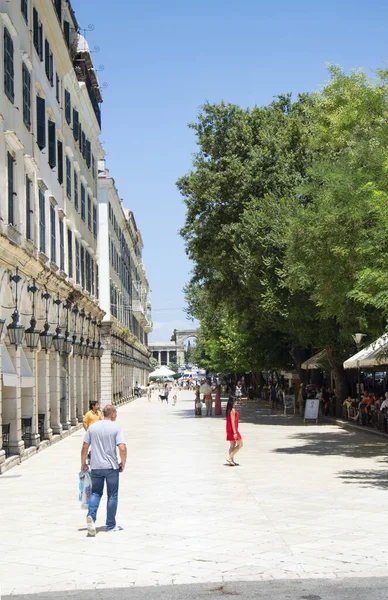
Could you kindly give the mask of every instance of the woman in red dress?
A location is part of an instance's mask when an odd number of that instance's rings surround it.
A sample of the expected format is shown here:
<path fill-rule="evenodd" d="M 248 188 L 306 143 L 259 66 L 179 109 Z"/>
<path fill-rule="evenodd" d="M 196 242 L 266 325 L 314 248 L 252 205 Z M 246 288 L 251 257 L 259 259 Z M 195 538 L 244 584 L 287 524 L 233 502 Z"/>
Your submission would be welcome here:
<path fill-rule="evenodd" d="M 235 397 L 229 397 L 226 410 L 226 438 L 230 443 L 229 454 L 227 461 L 230 466 L 236 466 L 239 464 L 234 462 L 234 458 L 235 454 L 242 448 L 243 444 L 242 437 L 238 430 L 238 420 L 239 414 L 235 407 L 237 400 Z"/>

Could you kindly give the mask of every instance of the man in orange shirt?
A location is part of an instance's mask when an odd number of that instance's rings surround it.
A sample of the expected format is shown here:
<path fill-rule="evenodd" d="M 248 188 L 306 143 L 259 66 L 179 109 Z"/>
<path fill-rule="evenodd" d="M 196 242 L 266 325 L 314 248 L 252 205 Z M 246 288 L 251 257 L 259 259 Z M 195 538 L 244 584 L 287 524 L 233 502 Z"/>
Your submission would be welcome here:
<path fill-rule="evenodd" d="M 84 415 L 83 422 L 83 426 L 86 432 L 90 425 L 97 421 L 102 420 L 102 415 L 100 410 L 99 409 L 99 405 L 98 401 L 91 401 L 90 405 L 91 409 Z"/>

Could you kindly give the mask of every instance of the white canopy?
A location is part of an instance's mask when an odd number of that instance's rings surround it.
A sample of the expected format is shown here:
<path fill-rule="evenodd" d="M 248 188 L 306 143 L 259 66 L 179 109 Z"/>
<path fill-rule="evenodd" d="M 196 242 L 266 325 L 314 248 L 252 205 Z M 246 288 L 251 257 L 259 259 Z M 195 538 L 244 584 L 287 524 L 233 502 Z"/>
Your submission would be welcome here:
<path fill-rule="evenodd" d="M 324 349 L 307 360 L 301 364 L 301 368 L 305 370 L 319 369 L 324 370 L 327 366 L 327 354 L 325 349 Z"/>
<path fill-rule="evenodd" d="M 150 373 L 149 372 L 149 377 L 170 377 L 176 373 L 167 367 L 163 366 L 158 368 L 154 371 Z"/>
<path fill-rule="evenodd" d="M 348 359 L 343 363 L 344 369 L 367 368 L 375 367 L 381 365 L 388 365 L 388 333 L 380 337 L 376 341 L 364 348 Z"/>

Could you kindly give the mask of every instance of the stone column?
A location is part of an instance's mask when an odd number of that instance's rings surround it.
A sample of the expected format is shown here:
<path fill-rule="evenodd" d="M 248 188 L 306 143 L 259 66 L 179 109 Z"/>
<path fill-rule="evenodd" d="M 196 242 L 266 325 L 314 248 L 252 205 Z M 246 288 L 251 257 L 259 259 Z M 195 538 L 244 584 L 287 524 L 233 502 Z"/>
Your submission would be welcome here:
<path fill-rule="evenodd" d="M 37 380 L 38 384 L 38 415 L 44 415 L 44 439 L 48 439 L 51 440 L 53 433 L 51 427 L 50 396 L 49 358 L 49 354 L 42 350 L 37 354 L 38 372 L 38 376 Z"/>
<path fill-rule="evenodd" d="M 75 363 L 76 397 L 76 403 L 77 421 L 82 422 L 84 414 L 83 401 L 83 384 L 82 359 L 78 354 L 75 358 Z"/>
<path fill-rule="evenodd" d="M 77 413 L 77 390 L 76 367 L 76 356 L 72 355 L 69 359 L 69 392 L 70 414 L 70 420 L 71 426 L 75 426 L 78 424 Z"/>
<path fill-rule="evenodd" d="M 161 365 L 161 352 L 159 349 L 158 354 L 158 365 Z"/>
<path fill-rule="evenodd" d="M 10 425 L 9 447 L 10 451 L 10 455 L 21 455 L 24 451 L 24 443 L 22 439 L 21 422 L 21 409 L 20 364 L 20 347 L 16 351 L 15 347 L 10 345 L 7 348 L 17 374 L 17 385 L 14 387 L 3 386 L 2 404 L 3 410 L 3 423 L 5 424 L 9 423 Z"/>
<path fill-rule="evenodd" d="M 0 474 L 1 472 L 1 466 L 3 462 L 4 464 L 5 458 L 5 452 L 2 448 L 2 437 L 0 437 Z M 2 391 L 3 387 L 1 381 L 0 383 L 0 431 L 1 429 L 3 420 L 2 419 Z M 2 372 L 2 361 L 1 346 L 0 349 L 0 372 Z"/>
<path fill-rule="evenodd" d="M 68 355 L 64 354 L 60 357 L 60 371 L 61 375 L 60 388 L 60 395 L 61 409 L 60 418 L 63 429 L 66 430 L 70 429 L 70 378 L 69 363 L 70 359 Z"/>
<path fill-rule="evenodd" d="M 60 392 L 61 394 L 60 385 L 60 357 L 58 352 L 52 349 L 49 353 L 49 391 L 51 414 L 51 427 L 54 434 L 59 435 L 62 433 L 63 428 L 60 419 Z"/>
<path fill-rule="evenodd" d="M 167 367 L 170 363 L 170 352 L 171 351 L 167 350 Z"/>
<path fill-rule="evenodd" d="M 90 386 L 88 368 L 88 360 L 85 356 L 82 359 L 82 369 L 83 391 L 83 415 L 89 411 L 89 404 L 91 399 L 90 396 Z"/>
<path fill-rule="evenodd" d="M 32 418 L 31 437 L 31 445 L 35 446 L 39 445 L 38 416 L 38 402 L 36 386 L 35 351 L 31 351 L 30 349 L 26 349 L 24 352 L 33 376 L 33 385 L 29 387 L 21 387 L 21 418 Z"/>

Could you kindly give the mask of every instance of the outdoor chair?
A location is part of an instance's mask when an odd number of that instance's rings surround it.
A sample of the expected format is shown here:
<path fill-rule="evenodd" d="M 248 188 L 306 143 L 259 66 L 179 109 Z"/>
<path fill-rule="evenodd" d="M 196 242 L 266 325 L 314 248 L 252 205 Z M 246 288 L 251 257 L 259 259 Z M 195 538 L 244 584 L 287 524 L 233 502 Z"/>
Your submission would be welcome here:
<path fill-rule="evenodd" d="M 10 428 L 10 424 L 2 424 L 2 447 L 5 452 L 5 455 L 7 459 L 9 456 L 9 442 Z"/>
<path fill-rule="evenodd" d="M 26 448 L 28 448 L 31 446 L 32 438 L 32 417 L 27 417 L 29 418 L 22 418 L 22 438 L 24 442 Z"/>

